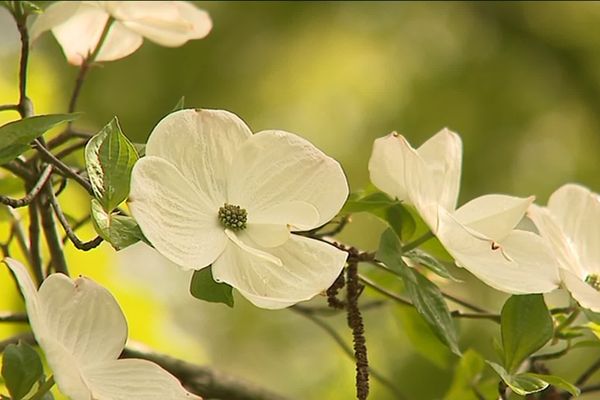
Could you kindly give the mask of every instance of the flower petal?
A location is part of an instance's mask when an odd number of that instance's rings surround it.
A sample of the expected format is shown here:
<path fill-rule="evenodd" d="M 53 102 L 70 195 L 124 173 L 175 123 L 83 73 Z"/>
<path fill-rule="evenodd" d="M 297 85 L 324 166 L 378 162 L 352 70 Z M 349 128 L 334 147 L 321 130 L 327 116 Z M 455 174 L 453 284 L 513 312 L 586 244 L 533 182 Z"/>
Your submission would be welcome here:
<path fill-rule="evenodd" d="M 434 173 L 438 188 L 438 201 L 441 206 L 450 211 L 455 210 L 460 188 L 462 156 L 462 142 L 459 135 L 446 128 L 444 128 L 433 136 L 419 147 L 417 151 L 426 163 L 429 169 Z"/>
<path fill-rule="evenodd" d="M 319 220 L 315 225 L 311 221 L 300 221 L 305 229 L 312 229 L 325 223 L 335 216 L 343 205 L 348 195 L 348 187 L 344 173 L 338 162 L 323 153 L 306 140 L 288 132 L 278 131 L 264 131 L 256 134 L 239 148 L 238 153 L 232 165 L 228 180 L 228 190 L 230 203 L 238 204 L 247 209 L 249 216 L 265 212 L 278 204 L 295 201 L 302 201 L 315 207 L 319 214 Z"/>
<path fill-rule="evenodd" d="M 532 204 L 528 209 L 527 213 L 528 217 L 532 220 L 541 236 L 548 241 L 549 245 L 555 256 L 561 268 L 568 270 L 584 279 L 587 273 L 580 263 L 572 242 L 567 238 L 554 217 L 547 208 L 542 207 Z"/>
<path fill-rule="evenodd" d="M 220 208 L 227 200 L 227 185 L 226 181 L 230 167 L 239 147 L 252 136 L 251 132 L 244 122 L 237 116 L 226 111 L 214 110 L 198 110 L 188 109 L 175 112 L 168 115 L 159 122 L 149 137 L 146 148 L 146 156 L 154 156 L 162 158 L 170 162 L 195 186 L 197 191 L 201 193 L 206 193 L 211 202 L 212 207 Z"/>
<path fill-rule="evenodd" d="M 201 39 L 208 35 L 212 28 L 212 22 L 208 13 L 185 1 L 138 1 L 136 2 L 123 2 L 114 11 L 116 17 L 129 29 L 163 46 L 177 47 L 182 45 L 191 39 Z"/>
<path fill-rule="evenodd" d="M 395 131 L 386 136 L 376 139 L 373 146 L 372 154 L 370 158 L 368 166 L 371 182 L 380 190 L 401 201 L 409 201 L 405 179 L 404 165 L 407 151 L 410 146 L 406 140 Z"/>
<path fill-rule="evenodd" d="M 28 317 L 31 325 L 34 332 L 43 330 L 44 318 L 44 311 L 38 299 L 37 289 L 28 272 L 25 266 L 18 261 L 11 258 L 7 257 L 3 259 L 14 275 L 18 283 L 26 305 Z"/>
<path fill-rule="evenodd" d="M 527 209 L 535 197 L 521 198 L 505 195 L 493 194 L 481 196 L 472 200 L 462 206 L 454 213 L 454 217 L 461 223 L 478 232 L 496 241 L 500 241 L 512 231 L 522 219 Z"/>
<path fill-rule="evenodd" d="M 291 234 L 289 229 L 286 225 L 276 224 L 248 224 L 245 233 L 255 242 L 260 246 L 268 248 L 280 246 L 288 240 Z"/>
<path fill-rule="evenodd" d="M 582 307 L 587 308 L 595 312 L 600 312 L 600 292 L 595 289 L 579 277 L 568 270 L 561 269 L 560 274 L 565 286 L 572 296 Z"/>
<path fill-rule="evenodd" d="M 582 266 L 590 273 L 600 274 L 600 220 L 600 197 L 583 186 L 568 183 L 560 188 L 551 195 L 548 204 L 548 208 L 566 236 L 573 244 Z"/>
<path fill-rule="evenodd" d="M 232 231 L 226 228 L 225 232 L 226 236 L 238 247 L 245 252 L 251 255 L 264 261 L 280 267 L 283 265 L 281 260 L 275 256 L 268 252 L 261 250 L 257 248 L 259 246 L 252 246 L 247 244 Z M 239 235 L 248 239 L 247 235 L 243 233 Z M 228 248 L 232 246 L 231 245 L 226 247 Z"/>
<path fill-rule="evenodd" d="M 290 225 L 291 231 L 299 231 L 308 230 L 315 226 L 318 226 L 320 217 L 318 210 L 312 205 L 303 201 L 288 201 L 271 205 L 265 209 L 255 210 L 248 215 L 248 220 L 249 224 L 273 224 Z"/>
<path fill-rule="evenodd" d="M 86 3 L 81 3 L 77 11 L 67 20 L 61 24 L 53 27 L 52 32 L 61 46 L 69 63 L 76 65 L 81 65 L 85 58 L 92 53 L 97 45 L 109 16 L 107 12 L 100 8 Z"/>
<path fill-rule="evenodd" d="M 160 253 L 185 269 L 200 269 L 212 263 L 221 253 L 228 241 L 217 219 L 218 208 L 214 208 L 206 196 L 196 190 L 194 185 L 181 174 L 171 163 L 155 156 L 146 156 L 138 161 L 132 170 L 131 189 L 129 206 L 133 215 L 146 237 Z"/>
<path fill-rule="evenodd" d="M 46 279 L 41 286 L 38 294 L 40 303 L 44 305 L 45 311 L 45 331 L 36 334 L 56 341 L 76 359 L 78 363 L 82 366 L 117 358 L 124 347 L 127 337 L 127 324 L 124 316 L 114 297 L 105 288 L 86 278 L 79 278 L 74 281 L 63 274 L 53 274 Z"/>
<path fill-rule="evenodd" d="M 93 399 L 106 400 L 189 400 L 201 400 L 201 398 L 186 391 L 174 376 L 156 364 L 147 360 L 135 359 L 122 359 L 97 364 L 85 369 L 84 376 L 90 387 Z"/>
<path fill-rule="evenodd" d="M 530 232 L 515 230 L 508 234 L 501 242 L 497 243 L 463 225 L 445 210 L 440 207 L 440 226 L 438 238 L 459 265 L 467 269 L 488 285 L 498 290 L 513 294 L 542 293 L 549 292 L 559 286 L 558 267 L 544 239 Z"/>
<path fill-rule="evenodd" d="M 82 5 L 80 1 L 57 1 L 48 6 L 34 21 L 29 31 L 31 43 L 44 33 L 65 22 L 71 18 L 79 9 Z M 84 4 L 83 7 L 87 7 Z"/>
<path fill-rule="evenodd" d="M 133 53 L 142 45 L 143 41 L 142 36 L 124 27 L 122 23 L 116 20 L 111 26 L 104 42 L 95 60 L 100 62 L 105 61 L 111 61 L 123 58 Z"/>
<path fill-rule="evenodd" d="M 282 261 L 284 265 L 277 265 L 247 252 L 236 246 L 228 246 L 224 253 L 213 265 L 212 273 L 216 280 L 225 282 L 236 288 L 241 294 L 258 307 L 270 309 L 280 309 L 311 298 L 327 289 L 335 280 L 343 268 L 348 254 L 319 241 L 292 234 L 290 239 L 281 246 L 265 250 Z"/>

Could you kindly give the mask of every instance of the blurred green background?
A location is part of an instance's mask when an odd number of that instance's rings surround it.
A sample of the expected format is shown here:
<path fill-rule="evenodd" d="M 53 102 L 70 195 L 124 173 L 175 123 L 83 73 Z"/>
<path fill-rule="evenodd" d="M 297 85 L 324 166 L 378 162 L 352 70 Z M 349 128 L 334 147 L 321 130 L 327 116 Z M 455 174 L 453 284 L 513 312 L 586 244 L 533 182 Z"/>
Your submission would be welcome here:
<path fill-rule="evenodd" d="M 373 140 L 396 129 L 417 146 L 444 126 L 461 134 L 464 146 L 461 204 L 478 195 L 497 192 L 524 196 L 532 194 L 544 205 L 549 194 L 565 182 L 578 182 L 600 192 L 600 4 L 592 2 L 452 3 L 332 2 L 198 2 L 213 17 L 214 29 L 205 40 L 193 41 L 180 48 L 162 48 L 148 41 L 132 56 L 94 69 L 87 79 L 78 108 L 86 114 L 76 125 L 95 131 L 117 114 L 125 133 L 134 141 L 143 143 L 156 123 L 185 95 L 186 106 L 232 110 L 245 120 L 253 130 L 282 129 L 301 135 L 342 163 L 353 191 L 368 185 L 367 163 Z M 151 250 L 139 244 L 118 254 L 106 245 L 88 255 L 69 249 L 74 271 L 94 277 L 111 289 L 127 313 L 132 337 L 155 348 L 198 363 L 206 363 L 300 399 L 347 399 L 353 396 L 354 367 L 330 337 L 306 319 L 290 311 L 264 311 L 253 308 L 240 296 L 233 310 L 192 300 L 188 294 L 188 277 Z M 391 304 L 366 312 L 366 334 L 371 364 L 389 378 L 410 399 L 442 399 L 450 384 L 456 359 L 429 337 L 413 315 Z M 55 39 L 49 33 L 36 43 L 31 60 L 30 89 L 37 113 L 64 112 L 78 70 L 67 64 Z M 12 22 L 3 15 L 0 21 L 0 103 L 15 103 L 18 56 L 17 34 Z M 493 358 L 492 338 L 499 336 L 495 325 L 484 321 L 460 321 L 461 343 Z M 466 272 L 457 271 L 468 283 L 457 284 L 439 283 L 449 292 L 497 311 L 506 297 L 469 280 Z M 359 215 L 341 237 L 343 241 L 374 250 L 383 225 L 371 217 Z M 565 360 L 552 366 L 553 371 L 573 380 L 596 355 L 577 350 Z M 90 206 L 85 196 L 72 187 L 64 203 L 72 215 L 84 215 Z M 372 399 L 397 399 L 375 381 L 372 385 Z M 342 315 L 327 319 L 349 340 L 349 333 Z M 18 299 L 3 295 L 0 304 L 5 309 L 20 307 Z M 0 272 L 1 289 L 14 291 L 5 271 Z M 559 292 L 547 298 L 550 304 L 565 304 Z M 17 116 L 1 113 L 2 122 Z M 90 238 L 94 232 L 89 228 L 81 234 Z M 3 333 L 19 327 L 3 326 Z"/>

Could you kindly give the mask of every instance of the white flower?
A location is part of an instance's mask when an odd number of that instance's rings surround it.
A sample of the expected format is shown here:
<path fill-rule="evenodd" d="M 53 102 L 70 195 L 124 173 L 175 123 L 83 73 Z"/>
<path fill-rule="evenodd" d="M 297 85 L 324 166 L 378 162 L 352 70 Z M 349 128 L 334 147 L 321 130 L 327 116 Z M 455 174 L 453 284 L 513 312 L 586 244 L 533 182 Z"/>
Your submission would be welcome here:
<path fill-rule="evenodd" d="M 45 279 L 38 291 L 24 266 L 16 260 L 5 258 L 5 262 L 15 275 L 25 300 L 30 325 L 52 371 L 57 385 L 61 392 L 73 400 L 181 400 L 202 399 L 187 392 L 176 378 L 153 362 L 139 359 L 117 359 L 122 351 L 127 340 L 127 324 L 124 316 L 114 297 L 105 289 L 87 278 L 73 280 L 62 274 L 54 274 Z"/>
<path fill-rule="evenodd" d="M 212 275 L 217 282 L 227 282 L 258 307 L 278 309 L 309 299 L 329 287 L 340 273 L 347 255 L 329 244 L 289 233 L 313 229 L 326 223 L 340 210 L 348 195 L 348 186 L 340 165 L 305 140 L 291 133 L 280 131 L 263 131 L 255 134 L 235 115 L 225 111 L 188 109 L 172 113 L 159 122 L 151 134 L 146 147 L 146 156 L 138 161 L 134 167 L 131 180 L 130 209 L 146 237 L 159 252 L 185 269 L 199 270 L 212 264 Z"/>
<path fill-rule="evenodd" d="M 550 197 L 547 207 L 531 205 L 528 211 L 528 215 L 533 221 L 542 237 L 547 239 L 559 263 L 561 277 L 564 285 L 581 305 L 596 312 L 600 311 L 600 197 L 586 188 L 575 184 L 566 184 L 554 192 Z"/>
<path fill-rule="evenodd" d="M 94 51 L 100 39 L 105 26 L 111 16 L 114 20 L 95 61 L 113 61 L 130 55 L 140 47 L 144 37 L 162 46 L 173 47 L 181 46 L 189 40 L 204 38 L 212 29 L 212 21 L 206 12 L 185 1 L 58 1 L 49 6 L 35 21 L 31 29 L 31 37 L 32 41 L 46 31 L 51 30 L 64 51 L 69 63 L 79 65 Z"/>
<path fill-rule="evenodd" d="M 415 207 L 423 219 L 460 266 L 464 267 L 487 284 L 499 290 L 516 294 L 549 292 L 559 285 L 558 269 L 544 240 L 534 233 L 515 229 L 534 197 L 520 198 L 503 195 L 486 195 L 475 199 L 455 210 L 459 191 L 462 156 L 462 142 L 456 133 L 443 129 L 417 149 L 412 148 L 403 136 L 393 133 L 375 141 L 369 167 L 371 180 L 379 189 L 400 200 Z"/>

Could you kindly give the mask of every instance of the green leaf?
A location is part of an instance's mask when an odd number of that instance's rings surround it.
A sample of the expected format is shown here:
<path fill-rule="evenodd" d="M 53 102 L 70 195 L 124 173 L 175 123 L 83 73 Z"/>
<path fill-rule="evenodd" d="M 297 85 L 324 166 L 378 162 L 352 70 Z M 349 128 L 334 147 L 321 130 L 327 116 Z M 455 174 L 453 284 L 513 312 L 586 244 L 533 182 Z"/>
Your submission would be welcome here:
<path fill-rule="evenodd" d="M 139 157 L 135 148 L 122 132 L 116 117 L 88 142 L 85 149 L 86 166 L 89 178 L 96 197 L 107 212 L 111 212 L 123 201 L 127 198 L 129 192 L 131 173 L 133 166 Z"/>
<path fill-rule="evenodd" d="M 2 375 L 4 378 L 6 386 L 13 400 L 19 400 L 25 397 L 29 392 L 35 383 L 39 380 L 43 373 L 43 369 L 41 361 L 36 351 L 30 345 L 21 342 L 16 345 L 12 344 L 7 346 L 4 351 L 2 367 Z"/>
<path fill-rule="evenodd" d="M 551 316 L 544 301 L 543 295 L 539 294 L 532 294 L 530 295 L 515 295 L 510 297 L 504 305 L 501 314 L 501 333 L 504 356 L 504 365 L 508 372 L 514 372 L 526 358 L 544 346 L 553 337 L 553 324 Z"/>
<path fill-rule="evenodd" d="M 365 195 L 361 192 L 351 194 L 340 213 L 348 213 L 367 212 L 386 222 L 396 233 L 401 238 L 405 240 L 411 237 L 414 233 L 416 226 L 416 222 L 408 210 L 403 206 L 401 202 L 392 199 L 384 193 L 376 191 Z"/>
<path fill-rule="evenodd" d="M 119 215 L 114 213 L 107 213 L 96 199 L 92 199 L 91 205 L 92 211 L 92 219 L 93 225 L 98 235 L 112 245 L 117 251 L 125 248 L 141 240 L 147 242 L 137 222 L 130 216 Z"/>
<path fill-rule="evenodd" d="M 414 262 L 423 266 L 427 268 L 434 273 L 443 278 L 451 280 L 455 282 L 462 282 L 450 274 L 446 267 L 435 258 L 427 253 L 419 249 L 414 249 L 410 251 L 405 253 L 404 256 L 409 258 Z"/>
<path fill-rule="evenodd" d="M 171 113 L 174 112 L 184 109 L 185 105 L 185 96 L 181 96 L 181 97 L 176 104 L 172 110 Z"/>
<path fill-rule="evenodd" d="M 443 400 L 479 400 L 474 390 L 476 387 L 478 382 L 485 367 L 485 362 L 482 356 L 473 350 L 469 348 L 463 355 L 455 369 L 452 383 Z"/>
<path fill-rule="evenodd" d="M 488 361 L 486 361 L 509 387 L 517 394 L 524 396 L 528 394 L 535 393 L 546 389 L 550 384 L 530 374 L 523 374 L 511 375 L 501 366 L 495 363 Z"/>
<path fill-rule="evenodd" d="M 225 283 L 218 283 L 213 280 L 211 266 L 195 271 L 192 277 L 190 288 L 190 292 L 195 298 L 209 302 L 222 303 L 230 307 L 234 307 L 234 300 L 231 286 Z"/>
<path fill-rule="evenodd" d="M 76 114 L 51 114 L 49 115 L 41 115 L 14 121 L 0 127 L 0 164 L 4 164 L 14 159 L 30 148 L 29 143 L 41 136 L 49 130 L 61 123 L 74 120 L 79 116 Z"/>
<path fill-rule="evenodd" d="M 401 245 L 398 237 L 392 229 L 387 229 L 381 236 L 379 247 L 376 257 L 384 263 L 389 268 L 398 272 L 403 279 L 406 290 L 413 304 L 418 311 L 441 341 L 447 344 L 451 351 L 458 355 L 462 355 L 458 346 L 456 328 L 453 321 L 445 301 L 438 287 L 427 279 L 417 271 L 407 266 L 402 259 L 401 252 Z"/>
<path fill-rule="evenodd" d="M 579 396 L 581 392 L 580 389 L 575 386 L 569 382 L 562 378 L 554 375 L 546 375 L 530 373 L 524 373 L 523 375 L 539 379 L 550 384 L 551 385 L 564 390 L 570 393 L 575 397 Z"/>

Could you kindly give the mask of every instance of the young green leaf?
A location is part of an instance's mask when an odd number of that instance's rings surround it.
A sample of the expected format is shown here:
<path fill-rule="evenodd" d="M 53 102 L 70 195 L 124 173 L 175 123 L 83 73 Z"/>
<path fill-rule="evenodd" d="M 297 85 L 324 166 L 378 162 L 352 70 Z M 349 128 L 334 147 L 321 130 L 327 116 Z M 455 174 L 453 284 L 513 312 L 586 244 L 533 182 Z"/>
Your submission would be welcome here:
<path fill-rule="evenodd" d="M 486 361 L 495 371 L 501 378 L 516 394 L 524 396 L 533 393 L 539 392 L 545 389 L 549 386 L 549 383 L 531 374 L 523 374 L 511 375 L 501 366 L 495 363 L 488 361 Z"/>
<path fill-rule="evenodd" d="M 515 371 L 526 358 L 541 348 L 552 338 L 553 332 L 553 325 L 551 316 L 544 301 L 543 295 L 539 294 L 533 294 L 529 295 L 515 295 L 510 297 L 503 307 L 501 314 L 501 333 L 504 356 L 504 365 L 507 371 L 511 372 Z"/>
<path fill-rule="evenodd" d="M 359 193 L 355 193 L 351 194 L 348 200 L 340 212 L 341 213 L 348 213 L 367 212 L 386 222 L 396 233 L 400 238 L 405 239 L 410 238 L 414 233 L 416 226 L 416 222 L 408 210 L 398 201 L 393 199 L 381 192 L 374 192 L 366 195 Z"/>
<path fill-rule="evenodd" d="M 552 375 L 546 375 L 530 373 L 525 373 L 520 375 L 522 375 L 530 377 L 539 379 L 551 385 L 564 390 L 576 397 L 580 395 L 581 392 L 580 389 L 564 379 L 558 376 Z"/>
<path fill-rule="evenodd" d="M 146 241 L 144 236 L 136 221 L 132 217 L 111 213 L 107 213 L 96 199 L 92 199 L 92 208 L 91 212 L 93 225 L 96 231 L 100 236 L 114 247 L 117 251 L 125 248 L 141 240 Z"/>
<path fill-rule="evenodd" d="M 460 282 L 460 280 L 452 276 L 445 266 L 441 263 L 435 258 L 429 254 L 419 249 L 414 249 L 410 251 L 405 253 L 404 256 L 408 258 L 414 262 L 423 266 L 427 268 L 431 271 L 439 276 L 456 282 Z"/>
<path fill-rule="evenodd" d="M 87 172 L 95 195 L 106 212 L 111 212 L 123 201 L 128 197 L 132 167 L 139 158 L 135 148 L 122 132 L 116 117 L 88 142 L 85 149 L 85 156 Z"/>
<path fill-rule="evenodd" d="M 445 396 L 444 395 L 444 400 L 477 400 L 479 399 L 474 391 L 474 389 L 480 378 L 485 366 L 485 362 L 482 356 L 473 350 L 469 348 L 463 355 L 454 371 L 452 383 Z"/>
<path fill-rule="evenodd" d="M 453 321 L 445 301 L 438 287 L 423 276 L 417 271 L 407 266 L 403 260 L 401 254 L 401 245 L 397 235 L 391 229 L 387 229 L 381 236 L 378 252 L 376 257 L 384 263 L 385 265 L 399 273 L 403 279 L 407 292 L 412 302 L 417 310 L 436 334 L 440 340 L 449 346 L 450 350 L 457 355 L 462 355 L 458 346 L 456 328 Z"/>
<path fill-rule="evenodd" d="M 234 307 L 234 300 L 231 286 L 225 283 L 218 283 L 214 281 L 212 274 L 211 266 L 195 271 L 192 277 L 190 288 L 190 292 L 195 298 L 209 302 L 222 303 L 230 307 Z"/>
<path fill-rule="evenodd" d="M 46 132 L 61 123 L 74 120 L 79 116 L 76 114 L 51 114 L 49 115 L 42 115 L 26 118 L 16 121 L 11 122 L 0 127 L 0 164 L 4 164 L 14 159 L 30 148 L 29 143 L 41 136 Z"/>
<path fill-rule="evenodd" d="M 8 345 L 4 351 L 2 367 L 2 375 L 5 381 L 5 384 L 13 400 L 19 400 L 25 397 L 29 392 L 35 383 L 39 380 L 43 373 L 43 367 L 37 352 L 29 345 L 25 343 L 20 343 L 16 345 L 12 344 Z"/>

